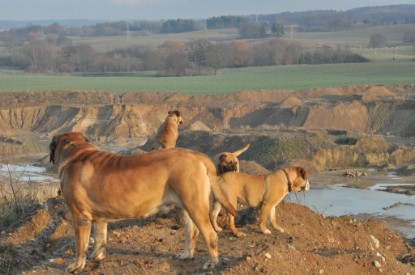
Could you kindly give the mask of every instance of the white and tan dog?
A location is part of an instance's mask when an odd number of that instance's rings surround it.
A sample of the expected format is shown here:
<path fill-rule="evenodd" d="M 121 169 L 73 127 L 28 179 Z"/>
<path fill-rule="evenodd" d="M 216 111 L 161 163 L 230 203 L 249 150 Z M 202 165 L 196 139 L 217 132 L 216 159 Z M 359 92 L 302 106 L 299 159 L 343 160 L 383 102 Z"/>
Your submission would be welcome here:
<path fill-rule="evenodd" d="M 154 144 L 151 150 L 156 150 L 166 148 L 172 148 L 176 147 L 177 140 L 179 135 L 178 126 L 183 123 L 183 120 L 180 112 L 176 110 L 174 111 L 168 111 L 168 115 L 163 123 L 159 128 L 156 135 Z"/>
<path fill-rule="evenodd" d="M 251 207 L 260 207 L 261 211 L 260 220 L 260 225 L 261 231 L 265 234 L 269 234 L 272 232 L 266 227 L 267 217 L 275 230 L 282 232 L 285 231 L 277 224 L 275 214 L 275 208 L 284 198 L 290 191 L 307 191 L 310 187 L 306 171 L 300 167 L 293 166 L 270 174 L 256 176 L 244 173 L 225 173 L 220 176 L 218 181 L 220 187 L 227 198 L 236 209 L 238 202 Z M 219 203 L 215 202 L 213 210 L 211 214 L 211 220 L 216 231 L 223 231 L 217 224 L 217 218 L 221 207 Z M 234 224 L 234 217 L 228 214 L 228 223 L 230 228 L 235 235 L 239 237 L 246 235 L 237 230 Z"/>
<path fill-rule="evenodd" d="M 239 172 L 240 168 L 238 156 L 240 155 L 247 150 L 250 146 L 250 144 L 247 144 L 247 145 L 240 149 L 232 153 L 233 152 L 223 152 L 218 154 L 213 157 L 213 160 L 218 169 L 218 173 L 221 174 L 228 172 Z"/>
<path fill-rule="evenodd" d="M 76 261 L 66 269 L 73 272 L 82 270 L 86 262 L 86 255 L 91 228 L 94 222 L 95 243 L 91 257 L 97 260 L 102 260 L 106 257 L 107 228 L 108 222 L 124 219 L 128 219 L 148 216 L 156 213 L 162 206 L 172 204 L 177 207 L 185 226 L 185 252 L 179 255 L 180 259 L 193 258 L 197 239 L 200 230 L 206 242 L 211 259 L 204 265 L 205 269 L 214 267 L 218 263 L 217 235 L 211 224 L 209 213 L 210 193 L 212 189 L 215 198 L 222 202 L 225 198 L 217 184 L 215 164 L 207 156 L 199 152 L 178 148 L 152 151 L 143 155 L 127 156 L 102 151 L 89 143 L 87 138 L 79 133 L 73 132 L 54 136 L 49 146 L 50 150 L 50 161 L 57 166 L 61 185 L 62 195 L 72 214 L 72 220 L 75 233 L 76 253 Z M 236 216 L 236 209 L 228 202 L 224 202 L 224 207 Z"/>

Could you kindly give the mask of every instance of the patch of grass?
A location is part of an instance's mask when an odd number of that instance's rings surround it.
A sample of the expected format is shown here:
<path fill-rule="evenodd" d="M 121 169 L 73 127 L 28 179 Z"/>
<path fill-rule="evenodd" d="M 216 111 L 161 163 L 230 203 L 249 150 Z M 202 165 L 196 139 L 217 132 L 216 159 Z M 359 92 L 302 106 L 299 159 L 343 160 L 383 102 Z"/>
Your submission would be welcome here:
<path fill-rule="evenodd" d="M 0 244 L 0 274 L 12 274 L 12 270 L 14 266 L 13 258 L 17 256 L 17 252 L 14 246 L 7 244 Z"/>
<path fill-rule="evenodd" d="M 263 166 L 268 169 L 273 170 L 277 167 L 284 166 L 287 161 L 302 159 L 307 159 L 312 149 L 304 138 L 300 137 L 296 137 L 280 137 L 273 139 L 266 139 L 262 142 L 258 143 L 252 145 L 252 148 L 255 153 L 256 161 Z"/>
<path fill-rule="evenodd" d="M 94 91 L 98 90 L 116 93 L 135 92 L 171 92 L 198 95 L 216 94 L 252 90 L 302 90 L 314 88 L 339 87 L 364 84 L 375 85 L 385 84 L 390 85 L 414 83 L 415 62 L 404 61 L 406 62 L 378 62 L 343 64 L 305 65 L 261 67 L 250 68 L 228 69 L 221 70 L 219 75 L 184 77 L 113 76 L 97 77 L 93 76 L 87 77 L 80 76 L 58 75 L 14 74 L 0 72 L 0 92 L 43 91 L 79 90 Z"/>
<path fill-rule="evenodd" d="M 20 199 L 6 202 L 1 205 L 0 206 L 0 231 L 4 230 L 11 225 L 16 223 L 29 209 L 32 209 L 36 202 L 34 200 L 26 198 L 22 198 Z"/>
<path fill-rule="evenodd" d="M 350 30 L 346 31 L 328 32 L 294 32 L 293 38 L 306 42 L 316 42 L 321 44 L 324 43 L 330 43 L 338 45 L 343 45 L 351 47 L 366 47 L 369 42 L 370 36 L 375 33 L 379 33 L 383 35 L 386 39 L 387 44 L 391 45 L 395 45 L 401 43 L 405 32 L 412 31 L 415 26 L 415 24 L 399 24 L 395 25 L 390 25 L 367 27 L 359 29 Z M 290 35 L 288 31 L 286 36 Z"/>
<path fill-rule="evenodd" d="M 403 46 L 399 47 L 394 47 L 372 48 L 353 48 L 352 51 L 374 61 L 391 60 L 407 60 L 409 61 L 415 59 L 415 48 L 408 46 Z"/>

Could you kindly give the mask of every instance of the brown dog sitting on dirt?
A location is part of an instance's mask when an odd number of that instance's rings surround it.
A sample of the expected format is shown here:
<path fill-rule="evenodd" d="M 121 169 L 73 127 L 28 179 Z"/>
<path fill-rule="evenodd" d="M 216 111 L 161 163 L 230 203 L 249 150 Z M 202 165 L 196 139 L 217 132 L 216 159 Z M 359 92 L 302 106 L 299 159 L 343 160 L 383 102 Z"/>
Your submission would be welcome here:
<path fill-rule="evenodd" d="M 228 172 L 239 172 L 240 168 L 238 156 L 240 155 L 247 150 L 250 146 L 250 143 L 242 148 L 232 153 L 233 152 L 223 152 L 218 154 L 214 156 L 213 160 L 218 170 L 218 174 L 222 174 Z"/>
<path fill-rule="evenodd" d="M 157 132 L 154 145 L 153 144 L 152 150 L 156 150 L 166 148 L 175 148 L 179 133 L 178 130 L 178 126 L 183 123 L 183 120 L 180 111 L 174 110 L 176 111 L 169 111 L 167 116 L 164 122 L 160 127 Z"/>
<path fill-rule="evenodd" d="M 107 230 L 108 222 L 149 216 L 158 212 L 163 206 L 172 204 L 176 206 L 185 226 L 185 252 L 177 256 L 182 259 L 193 258 L 199 231 L 203 235 L 211 259 L 204 265 L 205 269 L 214 267 L 218 263 L 217 234 L 211 224 L 209 213 L 211 190 L 215 199 L 224 203 L 224 207 L 236 216 L 236 209 L 228 202 L 222 200 L 227 197 L 222 194 L 217 182 L 216 167 L 209 157 L 199 152 L 178 148 L 152 151 L 141 155 L 125 156 L 118 154 L 103 151 L 89 143 L 87 138 L 80 133 L 72 132 L 54 136 L 49 146 L 50 152 L 50 161 L 57 166 L 61 185 L 62 195 L 72 214 L 72 220 L 75 234 L 76 254 L 76 261 L 66 269 L 70 272 L 80 271 L 84 268 L 92 224 L 94 224 L 94 249 L 90 257 L 96 260 L 103 260 L 106 256 Z"/>
<path fill-rule="evenodd" d="M 266 227 L 267 217 L 275 230 L 282 232 L 285 231 L 277 224 L 275 214 L 275 208 L 284 198 L 290 191 L 305 191 L 309 190 L 310 186 L 308 179 L 307 173 L 304 168 L 294 166 L 280 170 L 270 174 L 256 176 L 244 173 L 225 173 L 219 176 L 219 186 L 229 202 L 236 208 L 238 202 L 251 207 L 261 207 L 260 224 L 261 231 L 265 234 L 269 234 L 272 232 Z M 216 231 L 222 231 L 217 222 L 218 215 L 221 209 L 221 205 L 215 201 L 213 210 L 211 213 L 211 221 Z M 233 233 L 238 237 L 246 235 L 237 230 L 234 224 L 234 217 L 228 214 L 228 224 Z"/>

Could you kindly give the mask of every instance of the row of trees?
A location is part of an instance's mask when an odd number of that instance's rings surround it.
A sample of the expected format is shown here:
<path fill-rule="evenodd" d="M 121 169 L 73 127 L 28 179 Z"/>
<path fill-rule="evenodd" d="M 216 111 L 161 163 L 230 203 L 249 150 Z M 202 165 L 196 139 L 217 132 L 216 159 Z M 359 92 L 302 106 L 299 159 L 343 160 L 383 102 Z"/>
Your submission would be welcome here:
<path fill-rule="evenodd" d="M 251 66 L 261 66 L 295 64 L 311 64 L 367 61 L 361 57 L 354 54 L 347 48 L 333 48 L 328 46 L 312 49 L 307 49 L 297 43 L 289 43 L 279 39 L 265 40 L 261 42 L 249 43 L 245 40 L 238 40 L 220 43 L 212 43 L 205 39 L 199 39 L 186 43 L 180 40 L 170 40 L 155 48 L 137 46 L 104 53 L 100 53 L 87 44 L 67 45 L 58 46 L 45 39 L 33 39 L 19 49 L 14 49 L 5 57 L 0 58 L 0 66 L 14 67 L 31 72 L 76 73 L 124 73 L 142 71 L 155 71 L 162 75 L 174 76 L 191 75 L 198 75 L 206 73 L 217 73 L 218 69 Z"/>
<path fill-rule="evenodd" d="M 238 28 L 242 33 L 246 33 L 246 28 L 255 28 L 258 33 L 255 37 L 263 37 L 259 34 L 264 32 L 264 28 L 270 28 L 277 23 L 288 25 L 295 25 L 299 31 L 336 31 L 371 26 L 391 24 L 411 24 L 415 23 L 415 5 L 394 5 L 390 6 L 361 8 L 347 11 L 320 10 L 301 12 L 286 12 L 278 14 L 273 14 L 259 15 L 255 18 L 252 16 L 226 16 L 212 17 L 205 20 L 195 20 L 183 19 L 154 21 L 134 20 L 101 23 L 91 26 L 86 26 L 64 27 L 56 23 L 48 26 L 35 25 L 17 29 L 12 29 L 6 32 L 0 33 L 0 39 L 6 35 L 10 35 L 21 41 L 30 33 L 40 33 L 43 35 L 53 34 L 59 36 L 105 36 L 124 35 L 127 31 L 160 33 L 185 32 L 201 29 Z M 254 35 L 250 32 L 246 39 Z M 259 24 L 261 27 L 255 26 Z"/>

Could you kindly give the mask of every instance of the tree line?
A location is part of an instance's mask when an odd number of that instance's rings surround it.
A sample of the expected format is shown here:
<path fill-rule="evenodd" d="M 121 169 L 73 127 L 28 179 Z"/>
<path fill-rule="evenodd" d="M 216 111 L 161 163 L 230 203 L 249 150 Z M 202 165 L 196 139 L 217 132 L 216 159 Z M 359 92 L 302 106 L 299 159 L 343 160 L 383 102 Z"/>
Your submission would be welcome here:
<path fill-rule="evenodd" d="M 8 54 L 0 57 L 0 66 L 12 67 L 30 72 L 41 73 L 97 73 L 101 74 L 110 73 L 129 73 L 143 71 L 155 71 L 158 75 L 169 76 L 197 75 L 214 73 L 223 68 L 233 68 L 251 66 L 261 66 L 299 64 L 311 64 L 357 62 L 363 62 L 368 61 L 360 56 L 352 53 L 349 48 L 323 46 L 311 49 L 294 42 L 286 42 L 278 38 L 259 41 L 253 43 L 246 40 L 236 40 L 227 42 L 215 43 L 202 39 L 186 42 L 179 40 L 169 40 L 157 47 L 137 46 L 114 50 L 104 53 L 99 52 L 87 44 L 73 44 L 68 41 L 61 43 L 59 37 L 47 35 L 43 37 L 34 35 L 19 48 L 10 48 Z"/>

